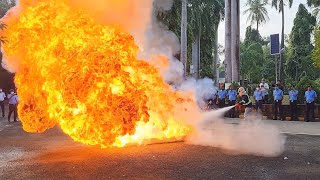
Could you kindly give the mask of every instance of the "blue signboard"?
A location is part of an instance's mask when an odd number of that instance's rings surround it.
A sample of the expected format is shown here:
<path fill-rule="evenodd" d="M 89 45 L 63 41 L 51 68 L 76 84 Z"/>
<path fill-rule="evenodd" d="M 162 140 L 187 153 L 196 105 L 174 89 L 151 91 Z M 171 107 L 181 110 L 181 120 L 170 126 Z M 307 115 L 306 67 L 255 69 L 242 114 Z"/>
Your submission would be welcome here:
<path fill-rule="evenodd" d="M 275 55 L 280 54 L 280 47 L 279 38 L 279 34 L 272 34 L 274 35 L 270 35 L 271 49 L 271 55 Z"/>

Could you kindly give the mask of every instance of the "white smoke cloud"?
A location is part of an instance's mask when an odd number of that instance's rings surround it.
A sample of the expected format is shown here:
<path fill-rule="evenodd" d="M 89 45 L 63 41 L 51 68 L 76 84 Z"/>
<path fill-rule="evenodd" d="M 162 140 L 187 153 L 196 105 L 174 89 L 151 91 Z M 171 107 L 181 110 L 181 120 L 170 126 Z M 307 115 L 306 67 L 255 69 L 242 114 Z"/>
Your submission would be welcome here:
<path fill-rule="evenodd" d="M 155 57 L 160 56 L 158 55 L 164 56 L 168 59 L 169 67 L 161 67 L 160 71 L 165 81 L 171 84 L 177 84 L 183 82 L 184 67 L 182 63 L 173 56 L 179 54 L 180 50 L 180 43 L 178 37 L 172 32 L 167 29 L 168 28 L 156 19 L 156 13 L 160 10 L 167 9 L 172 6 L 172 1 L 166 1 L 165 3 L 159 0 L 154 3 L 157 8 L 154 8 L 152 17 L 152 21 L 144 32 L 144 35 L 142 39 L 136 36 L 137 41 L 141 49 L 139 54 L 139 58 L 149 60 L 147 61 L 151 60 Z M 154 62 L 153 65 L 157 64 L 157 62 Z"/>
<path fill-rule="evenodd" d="M 205 78 L 197 80 L 193 78 L 183 82 L 177 89 L 180 91 L 186 92 L 191 91 L 195 96 L 197 103 L 201 109 L 204 109 L 207 105 L 207 101 L 211 99 L 216 99 L 216 95 L 218 90 L 217 87 L 214 86 L 214 84 L 213 80 L 209 78 Z"/>
<path fill-rule="evenodd" d="M 188 137 L 187 142 L 192 144 L 199 145 L 216 147 L 228 150 L 232 153 L 241 154 L 251 154 L 255 155 L 260 156 L 272 157 L 280 155 L 284 150 L 285 138 L 275 126 L 265 124 L 260 120 L 251 116 L 251 118 L 241 121 L 237 124 L 229 124 L 224 121 L 222 117 L 224 113 L 231 109 L 229 108 L 222 109 L 217 111 L 213 111 L 205 114 L 202 120 L 198 122 L 193 124 L 193 126 L 195 129 L 194 133 Z"/>

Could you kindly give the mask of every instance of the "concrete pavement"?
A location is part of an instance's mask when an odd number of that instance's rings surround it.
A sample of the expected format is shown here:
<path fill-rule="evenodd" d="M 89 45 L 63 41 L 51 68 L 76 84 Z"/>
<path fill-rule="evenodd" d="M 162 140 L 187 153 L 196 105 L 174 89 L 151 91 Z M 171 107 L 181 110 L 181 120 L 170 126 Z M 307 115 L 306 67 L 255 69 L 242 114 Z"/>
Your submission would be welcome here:
<path fill-rule="evenodd" d="M 261 122 L 268 124 L 276 126 L 281 132 L 287 134 L 306 135 L 311 135 L 320 136 L 320 122 L 312 122 L 294 121 L 290 121 L 270 120 L 264 120 Z M 241 121 L 243 121 L 243 119 L 226 119 L 225 121 L 229 123 L 238 123 Z"/>
<path fill-rule="evenodd" d="M 234 155 L 230 152 L 217 148 L 189 145 L 182 142 L 155 144 L 144 146 L 134 146 L 122 148 L 117 148 L 101 149 L 97 147 L 86 146 L 75 142 L 61 132 L 58 128 L 54 128 L 42 134 L 32 134 L 24 132 L 21 128 L 21 123 L 8 123 L 6 118 L 0 118 L 0 180 L 13 179 L 55 179 L 59 180 L 64 179 L 173 179 L 284 179 L 304 179 L 317 180 L 320 176 L 320 140 L 319 131 L 320 123 L 289 122 L 275 121 L 263 121 L 266 123 L 275 124 L 283 133 L 288 133 L 285 152 L 278 157 L 269 158 L 246 155 Z M 226 119 L 227 123 L 239 124 L 240 119 Z M 297 134 L 311 134 L 309 135 L 295 135 Z"/>

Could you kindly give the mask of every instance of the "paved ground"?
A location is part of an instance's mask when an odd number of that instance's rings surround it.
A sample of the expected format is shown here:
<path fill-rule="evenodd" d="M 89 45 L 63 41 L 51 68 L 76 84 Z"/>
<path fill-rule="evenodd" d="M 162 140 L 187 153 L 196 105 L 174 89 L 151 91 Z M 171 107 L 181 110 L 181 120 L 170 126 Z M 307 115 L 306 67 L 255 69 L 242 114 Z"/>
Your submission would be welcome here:
<path fill-rule="evenodd" d="M 320 123 L 287 122 L 275 121 L 267 121 L 277 126 L 284 132 L 290 133 L 287 137 L 286 150 L 281 156 L 273 158 L 268 158 L 245 155 L 232 155 L 228 152 L 217 148 L 189 145 L 180 142 L 150 145 L 138 147 L 133 147 L 102 149 L 82 145 L 74 142 L 60 132 L 58 128 L 53 129 L 43 134 L 29 134 L 22 131 L 20 123 L 8 123 L 6 119 L 0 118 L 0 179 L 60 179 L 171 179 L 288 179 L 292 180 L 297 179 L 320 179 Z M 232 123 L 237 123 L 239 120 L 226 120 Z M 297 135 L 294 133 L 300 133 L 305 135 Z"/>

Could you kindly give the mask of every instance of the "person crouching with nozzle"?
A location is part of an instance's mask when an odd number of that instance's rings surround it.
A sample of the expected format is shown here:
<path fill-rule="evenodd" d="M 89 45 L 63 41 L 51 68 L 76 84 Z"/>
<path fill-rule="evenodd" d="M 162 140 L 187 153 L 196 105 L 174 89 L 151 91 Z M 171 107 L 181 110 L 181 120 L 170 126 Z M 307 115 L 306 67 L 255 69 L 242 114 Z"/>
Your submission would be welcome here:
<path fill-rule="evenodd" d="M 244 106 L 245 108 L 244 118 L 245 120 L 248 116 L 251 111 L 252 113 L 252 102 L 249 97 L 244 88 L 242 87 L 241 86 L 238 90 L 238 92 L 240 97 L 238 101 L 237 106 Z"/>

